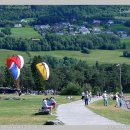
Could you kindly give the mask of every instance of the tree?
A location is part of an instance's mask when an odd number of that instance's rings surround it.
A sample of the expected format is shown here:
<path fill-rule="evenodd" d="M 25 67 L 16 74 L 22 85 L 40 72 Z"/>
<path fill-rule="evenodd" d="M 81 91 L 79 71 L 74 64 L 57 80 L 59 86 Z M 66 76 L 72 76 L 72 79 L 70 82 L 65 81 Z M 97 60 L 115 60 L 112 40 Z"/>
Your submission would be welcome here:
<path fill-rule="evenodd" d="M 81 95 L 82 90 L 83 91 L 80 85 L 79 87 L 79 84 L 70 82 L 69 82 L 67 86 L 64 88 L 63 89 L 61 92 L 62 95 Z"/>
<path fill-rule="evenodd" d="M 11 35 L 11 29 L 9 28 L 5 28 L 1 29 L 1 31 L 2 32 L 6 35 Z"/>
<path fill-rule="evenodd" d="M 36 68 L 36 64 L 42 62 L 42 60 L 41 56 L 35 56 L 33 59 L 32 64 L 31 62 L 31 66 L 32 74 L 35 85 L 33 89 L 36 90 L 41 91 L 42 89 L 43 91 L 45 87 L 43 83 L 43 80 L 39 74 Z"/>
<path fill-rule="evenodd" d="M 90 53 L 89 49 L 84 47 L 81 51 L 83 53 L 90 54 Z"/>

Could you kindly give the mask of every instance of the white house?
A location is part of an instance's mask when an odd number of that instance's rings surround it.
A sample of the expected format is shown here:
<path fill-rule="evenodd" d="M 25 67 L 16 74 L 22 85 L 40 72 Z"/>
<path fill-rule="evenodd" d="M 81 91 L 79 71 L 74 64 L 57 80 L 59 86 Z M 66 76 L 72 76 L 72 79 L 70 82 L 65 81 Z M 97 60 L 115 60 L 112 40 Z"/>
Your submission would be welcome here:
<path fill-rule="evenodd" d="M 80 27 L 79 30 L 79 32 L 82 34 L 89 34 L 90 33 L 89 29 L 83 26 L 84 27 Z"/>
<path fill-rule="evenodd" d="M 15 24 L 14 27 L 17 28 L 21 28 L 22 26 L 22 24 Z"/>
<path fill-rule="evenodd" d="M 107 22 L 109 25 L 114 24 L 114 21 L 112 20 L 108 20 L 108 22 Z"/>
<path fill-rule="evenodd" d="M 28 21 L 25 19 L 21 19 L 21 22 L 27 23 Z"/>
<path fill-rule="evenodd" d="M 99 34 L 101 31 L 101 29 L 97 27 L 93 28 L 93 33 L 95 34 Z"/>
<path fill-rule="evenodd" d="M 102 24 L 101 23 L 101 21 L 99 20 L 93 20 L 93 24 L 98 25 Z"/>

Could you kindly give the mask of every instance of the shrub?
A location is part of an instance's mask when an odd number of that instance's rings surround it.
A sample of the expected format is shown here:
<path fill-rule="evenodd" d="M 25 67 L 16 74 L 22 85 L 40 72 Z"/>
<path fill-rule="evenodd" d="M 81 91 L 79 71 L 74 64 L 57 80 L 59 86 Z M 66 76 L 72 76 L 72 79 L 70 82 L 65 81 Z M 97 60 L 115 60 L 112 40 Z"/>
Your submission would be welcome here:
<path fill-rule="evenodd" d="M 72 82 L 68 83 L 68 85 L 64 88 L 62 89 L 61 94 L 62 95 L 81 95 L 82 89 L 80 85 L 77 83 L 73 83 Z"/>
<path fill-rule="evenodd" d="M 0 32 L 0 37 L 4 37 L 6 35 L 4 33 Z"/>
<path fill-rule="evenodd" d="M 90 53 L 89 49 L 84 47 L 81 51 L 83 53 L 90 54 Z"/>

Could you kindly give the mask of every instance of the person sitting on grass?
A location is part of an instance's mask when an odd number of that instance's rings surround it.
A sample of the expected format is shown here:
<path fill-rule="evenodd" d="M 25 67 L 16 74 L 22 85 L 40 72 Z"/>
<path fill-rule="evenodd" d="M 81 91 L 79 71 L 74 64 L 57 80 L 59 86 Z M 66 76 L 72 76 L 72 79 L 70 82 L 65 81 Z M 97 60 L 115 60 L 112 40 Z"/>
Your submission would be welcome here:
<path fill-rule="evenodd" d="M 48 98 L 44 99 L 43 98 L 42 105 L 42 109 L 49 109 L 50 110 L 50 114 L 52 114 L 52 107 L 54 106 L 50 106 L 47 104 Z"/>
<path fill-rule="evenodd" d="M 53 106 L 54 109 L 56 105 L 56 102 L 53 96 L 52 98 L 51 96 L 50 101 L 50 105 Z"/>

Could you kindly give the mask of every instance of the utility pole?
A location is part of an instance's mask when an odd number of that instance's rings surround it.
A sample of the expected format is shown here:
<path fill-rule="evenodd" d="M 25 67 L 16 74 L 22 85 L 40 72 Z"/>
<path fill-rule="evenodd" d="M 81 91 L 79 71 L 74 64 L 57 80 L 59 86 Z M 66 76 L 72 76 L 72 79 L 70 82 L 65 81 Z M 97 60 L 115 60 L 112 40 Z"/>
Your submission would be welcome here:
<path fill-rule="evenodd" d="M 120 91 L 121 95 L 123 95 L 122 88 L 121 75 L 121 66 L 122 65 L 118 64 L 115 66 L 119 66 L 119 73 L 120 81 L 119 79 L 120 85 Z"/>

